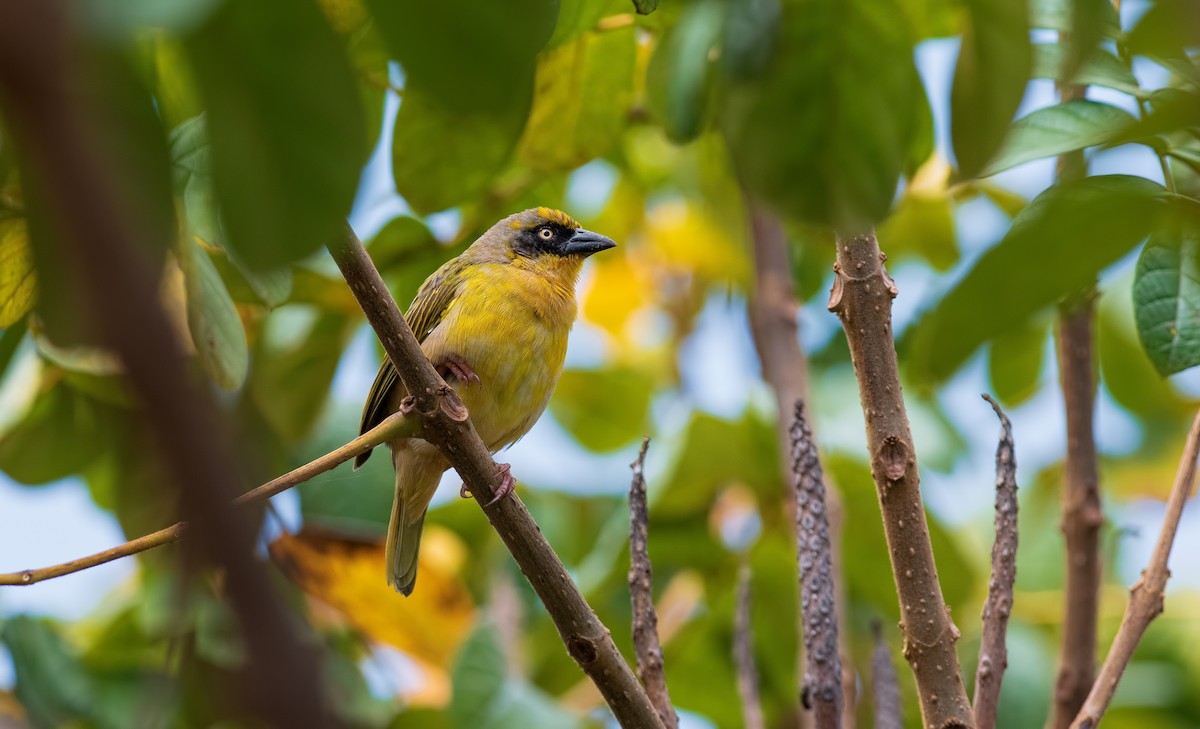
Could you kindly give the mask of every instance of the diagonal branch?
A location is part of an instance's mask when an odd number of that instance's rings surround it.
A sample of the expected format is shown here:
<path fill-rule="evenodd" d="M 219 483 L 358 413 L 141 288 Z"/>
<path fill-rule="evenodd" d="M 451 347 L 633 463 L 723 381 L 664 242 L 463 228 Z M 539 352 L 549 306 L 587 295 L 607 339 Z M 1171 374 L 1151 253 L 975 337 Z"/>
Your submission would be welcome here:
<path fill-rule="evenodd" d="M 904 652 L 915 677 L 925 725 L 942 729 L 972 726 L 974 722 L 961 674 L 955 644 L 959 636 L 941 592 L 920 491 L 916 457 L 899 379 L 897 359 L 892 337 L 891 304 L 898 291 L 883 265 L 884 258 L 873 233 L 837 237 L 836 274 L 828 308 L 842 320 L 859 385 L 862 409 L 865 417 L 868 447 L 899 603 L 904 641 Z"/>
<path fill-rule="evenodd" d="M 237 497 L 231 504 L 238 506 L 260 503 L 337 466 L 376 446 L 395 438 L 412 424 L 407 413 L 398 412 L 383 420 L 380 424 L 341 447 Z M 29 585 L 70 574 L 179 541 L 187 532 L 187 523 L 179 522 L 171 526 L 95 554 L 47 567 L 0 574 L 0 585 Z"/>
<path fill-rule="evenodd" d="M 1001 422 L 1002 430 L 996 454 L 995 534 L 992 552 L 992 569 L 988 595 L 982 614 L 983 629 L 976 678 L 974 705 L 976 729 L 993 729 L 996 724 L 1001 685 L 1007 662 L 1006 632 L 1013 601 L 1013 590 L 1016 574 L 1016 558 L 1018 542 L 1018 510 L 1015 451 L 1011 423 L 999 405 L 991 396 L 984 394 L 983 398 L 991 404 Z"/>
<path fill-rule="evenodd" d="M 665 729 L 677 729 L 678 719 L 671 702 L 666 682 L 662 649 L 659 641 L 657 616 L 653 600 L 652 567 L 648 552 L 648 515 L 646 485 L 644 477 L 644 462 L 650 439 L 644 436 L 637 458 L 631 465 L 632 475 L 629 500 L 630 520 L 630 568 L 628 579 L 632 605 L 632 629 L 638 675 Z"/>
<path fill-rule="evenodd" d="M 1093 729 L 1101 720 L 1116 690 L 1118 683 L 1149 624 L 1163 611 L 1165 586 L 1169 577 L 1168 561 L 1184 506 L 1196 483 L 1197 459 L 1200 455 L 1200 412 L 1191 427 L 1168 502 L 1165 515 L 1149 564 L 1131 590 L 1129 603 L 1108 655 L 1079 713 L 1070 724 L 1071 729 Z"/>
<path fill-rule="evenodd" d="M 663 725 L 643 688 L 617 649 L 607 628 L 600 622 L 515 492 L 489 506 L 503 477 L 490 453 L 472 426 L 458 396 L 442 381 L 425 355 L 360 241 L 348 225 L 342 239 L 327 246 L 412 398 L 409 405 L 422 417 L 422 437 L 439 448 L 469 489 L 543 603 L 556 626 L 569 654 L 598 687 L 622 727 L 658 729 Z"/>

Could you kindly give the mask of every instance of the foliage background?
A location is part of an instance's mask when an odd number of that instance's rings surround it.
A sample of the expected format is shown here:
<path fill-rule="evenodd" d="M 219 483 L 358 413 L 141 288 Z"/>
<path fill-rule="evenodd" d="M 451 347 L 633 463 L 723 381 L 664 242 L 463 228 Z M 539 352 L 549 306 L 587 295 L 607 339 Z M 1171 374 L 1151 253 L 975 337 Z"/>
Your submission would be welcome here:
<path fill-rule="evenodd" d="M 731 655 L 734 574 L 744 560 L 754 568 L 756 651 L 770 726 L 797 725 L 795 571 L 772 410 L 744 317 L 753 279 L 740 178 L 784 214 L 792 249 L 819 441 L 845 504 L 844 574 L 857 667 L 865 668 L 872 619 L 894 624 L 898 614 L 863 443 L 855 382 L 837 320 L 823 308 L 833 261 L 827 226 L 874 223 L 900 289 L 895 324 L 944 592 L 963 634 L 964 666 L 972 666 L 990 545 L 994 418 L 977 393 L 992 390 L 1011 408 L 1020 467 L 1022 538 L 1001 725 L 1038 725 L 1051 701 L 1062 599 L 1058 493 L 1065 436 L 1051 331 L 1054 302 L 1100 273 L 1098 431 L 1106 515 L 1101 647 L 1116 629 L 1128 585 L 1146 559 L 1200 380 L 1191 372 L 1163 379 L 1139 342 L 1132 289 L 1139 244 L 1150 232 L 1162 189 L 1126 177 L 1026 208 L 1053 181 L 1054 154 L 1087 146 L 1092 175 L 1128 174 L 1163 184 L 1162 152 L 1180 192 L 1196 195 L 1196 67 L 1183 50 L 1197 45 L 1187 2 L 1124 2 L 1118 18 L 1039 0 L 1026 19 L 1003 2 L 917 0 L 830 2 L 666 2 L 648 17 L 617 0 L 469 4 L 465 15 L 410 3 L 105 3 L 80 3 L 81 46 L 92 60 L 87 89 L 106 112 L 116 178 L 167 212 L 163 299 L 245 443 L 247 485 L 304 462 L 350 438 L 380 352 L 331 262 L 316 251 L 346 212 L 403 305 L 425 276 L 503 214 L 541 203 L 563 208 L 622 245 L 590 262 L 580 287 L 581 315 L 549 414 L 508 455 L 530 509 L 623 649 L 628 650 L 626 471 L 641 435 L 650 434 L 651 541 L 670 688 L 688 726 L 740 726 Z M 560 727 L 603 723 L 599 698 L 566 656 L 547 617 L 474 505 L 457 500 L 457 479 L 448 475 L 427 528 L 419 589 L 408 601 L 386 589 L 379 563 L 391 488 L 390 466 L 378 456 L 357 474 L 344 467 L 276 499 L 261 540 L 296 611 L 307 616 L 325 650 L 329 696 L 347 725 L 367 727 Z M 37 259 L 36 220 L 27 222 L 10 139 L 0 133 L 0 314 L 0 570 L 68 560 L 169 523 L 174 505 L 114 361 L 84 347 L 57 305 L 53 266 Z M 0 726 L 241 726 L 236 705 L 217 690 L 241 661 L 241 647 L 214 579 L 182 581 L 171 549 L 0 595 Z M 1190 509 L 1181 527 L 1165 616 L 1153 625 L 1124 681 L 1105 726 L 1200 727 L 1200 571 L 1188 558 L 1200 545 L 1200 515 Z M 1064 56 L 1055 31 L 1093 32 L 1101 53 L 1076 62 L 1090 102 L 1060 108 L 1053 82 Z M 1171 239 L 1194 268 L 1194 208 Z M 1024 210 L 1028 236 L 1014 245 L 1009 225 Z M 1185 330 L 1179 356 L 1165 371 L 1190 364 Z"/>

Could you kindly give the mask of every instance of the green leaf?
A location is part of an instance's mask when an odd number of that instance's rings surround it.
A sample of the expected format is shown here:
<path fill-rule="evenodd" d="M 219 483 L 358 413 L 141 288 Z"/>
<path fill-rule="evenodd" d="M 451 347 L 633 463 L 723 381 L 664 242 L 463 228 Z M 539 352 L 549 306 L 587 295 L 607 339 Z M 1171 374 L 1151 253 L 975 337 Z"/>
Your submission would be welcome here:
<path fill-rule="evenodd" d="M 66 726 L 87 716 L 89 707 L 95 699 L 88 675 L 83 671 L 63 638 L 48 621 L 24 615 L 18 615 L 5 621 L 0 636 L 11 654 L 16 676 L 15 694 L 36 725 L 49 727 Z"/>
<path fill-rule="evenodd" d="M 1 381 L 28 330 L 28 319 L 21 319 L 5 329 L 0 334 L 0 381 Z"/>
<path fill-rule="evenodd" d="M 572 169 L 606 153 L 613 147 L 625 127 L 629 108 L 633 102 L 634 66 L 636 49 L 635 28 L 631 25 L 625 28 L 581 34 L 573 42 L 544 53 L 538 65 L 535 97 L 519 148 L 519 156 L 532 170 L 549 171 Z"/>
<path fill-rule="evenodd" d="M 1135 53 L 1175 58 L 1187 59 L 1186 49 L 1200 45 L 1200 6 L 1192 0 L 1155 0 L 1150 6 L 1137 24 L 1128 34 L 1127 41 L 1130 50 Z"/>
<path fill-rule="evenodd" d="M 579 719 L 558 706 L 547 694 L 511 672 L 502 649 L 497 628 L 485 621 L 472 634 L 465 644 L 452 672 L 452 700 L 449 709 L 453 725 L 458 729 L 567 729 L 580 726 Z"/>
<path fill-rule="evenodd" d="M 1141 98 L 1149 97 L 1149 93 L 1141 88 L 1129 67 L 1124 62 L 1108 51 L 1098 47 L 1080 67 L 1077 73 L 1069 79 L 1072 83 L 1082 85 L 1095 85 L 1110 88 Z M 1063 61 L 1063 47 L 1057 43 L 1042 43 L 1033 45 L 1033 57 L 1032 78 L 1059 79 Z"/>
<path fill-rule="evenodd" d="M 1095 340 L 1102 382 L 1115 401 L 1122 407 L 1138 416 L 1149 429 L 1195 415 L 1195 405 L 1174 388 L 1170 381 L 1160 376 L 1139 341 L 1132 296 L 1103 296 L 1099 301 Z"/>
<path fill-rule="evenodd" d="M 517 144 L 530 109 L 531 74 L 528 87 L 510 97 L 506 106 L 494 111 L 456 111 L 443 105 L 422 86 L 408 85 L 395 122 L 393 141 L 393 168 L 397 192 L 419 213 L 432 213 L 469 201 L 484 191 L 505 165 Z"/>
<path fill-rule="evenodd" d="M 1153 229 L 1156 219 L 1168 209 L 1168 194 L 1160 185 L 1138 177 L 1114 175 L 1092 177 L 1073 183 L 1052 187 L 1029 204 L 1017 217 L 1001 242 L 981 256 L 969 272 L 915 325 L 912 337 L 912 362 L 916 372 L 937 382 L 946 379 L 983 343 L 1016 327 L 1036 312 L 1091 284 L 1099 272 L 1132 249 Z"/>
<path fill-rule="evenodd" d="M 896 0 L 816 0 L 807 4 L 785 5 L 777 53 L 762 78 L 734 86 L 725 105 L 724 129 L 742 178 L 753 191 L 781 209 L 803 220 L 854 229 L 887 216 L 899 176 L 907 163 L 918 116 L 914 106 L 920 84 L 912 59 L 912 41 Z"/>
<path fill-rule="evenodd" d="M 1072 78 L 1077 74 L 1085 62 L 1097 49 L 1111 22 L 1114 9 L 1112 4 L 1107 0 L 1070 0 L 1071 24 L 1059 78 Z"/>
<path fill-rule="evenodd" d="M 32 309 L 36 297 L 37 281 L 25 221 L 19 218 L 0 219 L 0 328 L 7 328 L 19 321 Z"/>
<path fill-rule="evenodd" d="M 393 466 L 386 450 L 376 453 L 359 469 L 351 474 L 350 466 L 343 466 L 333 472 L 319 476 L 306 483 L 306 487 L 299 490 L 301 511 L 305 524 L 344 535 L 370 539 L 382 539 L 386 534 L 395 485 Z M 361 406 L 354 402 L 342 405 L 333 405 L 328 416 L 321 419 L 317 433 L 297 451 L 289 465 L 295 467 L 345 444 L 348 434 L 357 433 Z"/>
<path fill-rule="evenodd" d="M 552 36 L 546 43 L 545 50 L 550 50 L 573 40 L 581 34 L 595 29 L 598 22 L 609 12 L 619 12 L 624 9 L 623 0 L 560 0 L 558 15 Z M 620 8 L 614 9 L 614 2 L 621 4 Z"/>
<path fill-rule="evenodd" d="M 1152 362 L 1162 375 L 1170 375 L 1200 364 L 1200 241 L 1200 230 L 1195 227 L 1172 226 L 1169 230 L 1155 232 L 1147 242 L 1138 261 L 1133 287 L 1133 302 L 1139 337 Z"/>
<path fill-rule="evenodd" d="M 64 384 L 60 383 L 38 394 L 26 414 L 0 437 L 0 470 L 19 483 L 33 485 L 51 482 L 81 472 L 98 458 L 108 445 L 109 430 L 101 407 Z"/>
<path fill-rule="evenodd" d="M 704 1 L 689 6 L 680 20 L 664 33 L 646 71 L 647 105 L 670 139 L 678 143 L 692 141 L 702 130 L 713 82 L 711 54 L 720 36 L 725 18 L 724 8 L 718 2 Z"/>
<path fill-rule="evenodd" d="M 199 245 L 186 240 L 180 247 L 180 267 L 183 272 L 187 298 L 187 313 L 188 325 L 202 364 L 209 377 L 219 386 L 227 390 L 234 390 L 241 386 L 247 373 L 249 358 L 244 329 L 232 299 L 211 259 Z"/>
<path fill-rule="evenodd" d="M 744 80 L 756 77 L 766 69 L 775 51 L 782 9 L 780 0 L 743 0 L 726 4 L 722 30 L 720 64 L 733 79 Z M 698 12 L 693 4 L 686 12 L 690 15 Z M 667 33 L 675 32 L 675 25 Z"/>
<path fill-rule="evenodd" d="M 946 271 L 957 262 L 959 256 L 953 207 L 949 196 L 945 194 L 930 195 L 918 194 L 906 194 L 893 213 L 878 228 L 878 240 L 890 253 L 914 253 L 921 256 L 938 271 Z"/>
<path fill-rule="evenodd" d="M 1045 357 L 1047 326 L 1045 322 L 1031 321 L 1023 324 L 1014 330 L 998 336 L 991 342 L 988 355 L 988 370 L 992 391 L 999 400 L 1007 406 L 1014 407 L 1023 403 L 1036 394 L 1040 387 Z"/>
<path fill-rule="evenodd" d="M 550 404 L 551 411 L 557 421 L 582 445 L 592 451 L 603 452 L 616 450 L 645 434 L 650 403 L 655 384 L 653 379 L 646 371 L 625 367 L 616 367 L 602 370 L 567 370 L 563 372 Z"/>
<path fill-rule="evenodd" d="M 1010 134 L 982 175 L 989 176 L 1027 162 L 1110 142 L 1135 121 L 1133 117 L 1122 109 L 1103 103 L 1083 99 L 1075 100 L 1036 110 L 1013 123 Z"/>
<path fill-rule="evenodd" d="M 653 12 L 657 8 L 659 0 L 632 0 L 637 13 L 643 15 L 647 15 Z"/>
<path fill-rule="evenodd" d="M 1070 33 L 1073 26 L 1073 0 L 1034 0 L 1030 5 L 1030 26 L 1034 28 L 1044 28 Z M 1097 2 L 1091 9 L 1102 14 L 1102 28 L 1104 37 L 1115 38 L 1120 34 L 1119 20 L 1115 8 L 1107 2 L 1103 7 Z"/>
<path fill-rule="evenodd" d="M 968 178 L 977 176 L 1000 147 L 1022 99 L 1031 68 L 1031 53 L 1026 3 L 1006 0 L 967 0 L 970 15 L 959 55 L 951 92 L 951 132 L 954 150 L 962 176 Z"/>
<path fill-rule="evenodd" d="M 213 181 L 227 238 L 219 239 L 255 270 L 276 267 L 308 255 L 337 236 L 353 201 L 366 152 L 361 103 L 353 75 L 340 43 L 312 0 L 260 0 L 250 3 L 228 2 L 185 41 L 185 46 L 208 110 L 207 121 L 211 145 Z"/>

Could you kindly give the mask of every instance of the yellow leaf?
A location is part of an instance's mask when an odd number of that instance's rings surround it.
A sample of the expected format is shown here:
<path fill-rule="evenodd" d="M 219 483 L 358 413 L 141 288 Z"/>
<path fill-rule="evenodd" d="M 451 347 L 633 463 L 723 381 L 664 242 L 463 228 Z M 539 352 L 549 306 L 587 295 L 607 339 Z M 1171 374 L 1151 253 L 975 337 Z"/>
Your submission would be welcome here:
<path fill-rule="evenodd" d="M 647 220 L 647 237 L 663 265 L 680 273 L 692 274 L 708 280 L 744 283 L 748 278 L 749 264 L 742 242 L 727 235 L 720 224 L 695 205 L 681 200 L 673 200 L 659 205 L 652 209 Z"/>
<path fill-rule="evenodd" d="M 20 320 L 33 306 L 36 290 L 36 276 L 33 266 L 33 259 L 29 244 L 26 225 L 23 219 L 0 220 L 0 328 L 8 327 Z"/>
<path fill-rule="evenodd" d="M 387 585 L 385 578 L 383 544 L 353 541 L 304 531 L 296 535 L 285 534 L 270 545 L 270 554 L 282 571 L 310 596 L 335 609 L 347 621 L 371 640 L 392 646 L 410 655 L 425 667 L 431 684 L 438 685 L 445 678 L 444 673 L 466 638 L 475 620 L 475 605 L 458 572 L 466 558 L 466 549 L 457 536 L 443 528 L 428 524 L 424 531 L 419 559 L 419 578 L 414 594 L 406 598 Z"/>
<path fill-rule="evenodd" d="M 629 249 L 621 249 L 606 256 L 596 256 L 591 278 L 587 282 L 582 293 L 582 315 L 588 321 L 602 328 L 619 342 L 624 343 L 627 337 L 626 326 L 635 313 L 650 301 L 648 293 L 652 283 L 633 263 Z"/>

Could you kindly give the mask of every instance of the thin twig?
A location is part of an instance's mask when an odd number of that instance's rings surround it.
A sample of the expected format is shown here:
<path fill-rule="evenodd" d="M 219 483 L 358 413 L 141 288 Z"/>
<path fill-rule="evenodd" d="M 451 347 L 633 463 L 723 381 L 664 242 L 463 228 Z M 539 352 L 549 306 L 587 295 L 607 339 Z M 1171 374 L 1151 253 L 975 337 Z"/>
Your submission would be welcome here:
<path fill-rule="evenodd" d="M 1002 430 L 996 454 L 995 534 L 991 557 L 992 567 L 988 595 L 981 617 L 983 625 L 974 699 L 976 729 L 992 729 L 996 724 L 1001 685 L 1007 662 L 1006 631 L 1013 603 L 1013 591 L 1016 575 L 1016 556 L 1018 544 L 1018 508 L 1015 451 L 1011 423 L 999 405 L 991 396 L 984 394 L 983 398 L 991 404 L 1001 422 Z"/>
<path fill-rule="evenodd" d="M 361 242 L 347 225 L 342 239 L 328 246 L 333 257 L 385 349 L 422 420 L 422 438 L 439 448 L 469 489 L 547 609 L 569 654 L 594 682 L 625 729 L 658 728 L 663 726 L 643 687 L 617 649 L 607 628 L 601 623 L 515 492 L 491 504 L 503 475 L 467 417 L 467 413 L 454 391 L 441 380 L 408 326 Z"/>
<path fill-rule="evenodd" d="M 752 599 L 751 580 L 752 574 L 750 564 L 746 561 L 740 565 L 737 576 L 733 654 L 737 678 L 737 686 L 742 708 L 744 729 L 764 729 L 765 725 L 761 705 L 758 673 L 754 656 L 751 610 Z"/>
<path fill-rule="evenodd" d="M 1184 507 L 1196 483 L 1197 459 L 1200 454 L 1200 412 L 1191 428 L 1168 501 L 1165 516 L 1150 561 L 1138 580 L 1131 589 L 1129 602 L 1119 629 L 1103 665 L 1079 713 L 1070 725 L 1071 729 L 1092 729 L 1100 722 L 1116 690 L 1117 686 L 1149 624 L 1163 611 L 1165 586 L 1169 577 L 1168 561 Z"/>
<path fill-rule="evenodd" d="M 819 457 L 804 415 L 803 400 L 794 404 L 794 418 L 790 429 L 792 441 L 791 452 L 796 504 L 797 549 L 805 659 L 805 671 L 801 692 L 803 706 L 813 710 L 817 729 L 838 729 L 841 720 L 842 684 L 831 548 L 825 505 L 825 490 Z"/>
<path fill-rule="evenodd" d="M 891 652 L 883 636 L 881 622 L 875 621 L 873 625 L 874 641 L 871 664 L 871 679 L 875 729 L 902 729 L 903 714 L 897 677 Z"/>
<path fill-rule="evenodd" d="M 395 438 L 398 431 L 408 425 L 408 415 L 398 412 L 383 420 L 380 424 L 341 447 L 237 497 L 232 503 L 236 506 L 261 503 L 342 463 L 376 446 Z M 178 541 L 187 533 L 187 523 L 180 522 L 171 526 L 98 553 L 53 566 L 10 573 L 0 574 L 0 585 L 29 585 L 70 574 Z"/>
<path fill-rule="evenodd" d="M 637 457 L 631 465 L 632 475 L 629 500 L 630 524 L 630 567 L 628 578 L 632 607 L 632 633 L 636 656 L 637 674 L 665 729 L 675 729 L 678 725 L 678 719 L 670 698 L 666 682 L 662 649 L 659 641 L 657 616 L 653 600 L 652 567 L 648 552 L 648 515 L 646 485 L 644 477 L 644 461 L 650 440 L 645 436 Z"/>
<path fill-rule="evenodd" d="M 891 303 L 899 291 L 883 266 L 884 259 L 873 233 L 838 237 L 836 273 L 828 307 L 841 318 L 857 376 L 867 432 L 867 442 L 898 597 L 904 637 L 904 652 L 915 677 L 925 725 L 942 729 L 971 726 L 974 721 L 959 666 L 955 645 L 960 633 L 952 621 L 940 587 L 920 491 L 916 456 L 901 390 L 891 324 Z"/>

